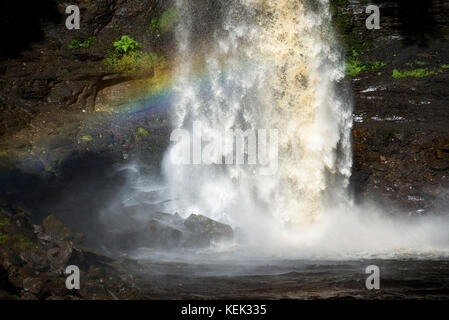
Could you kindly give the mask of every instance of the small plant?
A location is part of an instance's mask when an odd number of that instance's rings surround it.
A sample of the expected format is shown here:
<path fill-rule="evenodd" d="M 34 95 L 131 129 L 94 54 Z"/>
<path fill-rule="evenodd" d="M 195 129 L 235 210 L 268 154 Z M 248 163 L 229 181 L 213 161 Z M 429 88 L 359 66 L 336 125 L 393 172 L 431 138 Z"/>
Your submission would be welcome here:
<path fill-rule="evenodd" d="M 161 29 L 160 26 L 160 19 L 158 18 L 153 18 L 151 21 L 149 26 L 147 30 L 154 33 L 159 33 Z"/>
<path fill-rule="evenodd" d="M 127 54 L 133 52 L 138 48 L 141 47 L 141 44 L 130 37 L 126 35 L 123 35 L 119 41 L 114 42 L 114 47 L 117 53 L 123 54 Z"/>
<path fill-rule="evenodd" d="M 165 63 L 164 57 L 159 56 L 155 53 L 151 52 L 149 53 L 138 51 L 121 56 L 116 54 L 112 54 L 103 61 L 107 66 L 116 72 L 131 73 L 139 72 L 140 73 L 147 73 L 151 72 L 156 65 L 161 65 Z"/>
<path fill-rule="evenodd" d="M 170 30 L 173 27 L 178 16 L 178 12 L 175 7 L 173 7 L 163 12 L 160 19 L 160 27 L 162 32 L 166 32 Z"/>
<path fill-rule="evenodd" d="M 178 15 L 178 13 L 175 7 L 173 7 L 163 12 L 160 18 L 154 17 L 151 21 L 149 26 L 147 30 L 154 33 L 168 32 L 172 29 L 174 25 Z"/>
<path fill-rule="evenodd" d="M 148 131 L 145 129 L 141 127 L 138 128 L 138 133 L 140 136 L 147 137 L 148 135 Z"/>
<path fill-rule="evenodd" d="M 84 135 L 86 136 L 81 137 L 81 140 L 85 142 L 89 142 L 93 140 L 92 136 L 88 135 Z"/>
<path fill-rule="evenodd" d="M 10 221 L 6 218 L 2 219 L 0 219 L 0 227 L 5 226 L 10 224 Z"/>
<path fill-rule="evenodd" d="M 376 70 L 380 68 L 384 67 L 388 64 L 383 62 L 377 61 L 373 63 L 369 63 L 365 66 L 367 66 L 367 70 Z"/>
<path fill-rule="evenodd" d="M 409 77 L 421 78 L 437 74 L 437 72 L 428 70 L 429 69 L 421 68 L 417 68 L 419 69 L 400 71 L 394 68 L 393 74 L 393 78 L 398 79 Z"/>
<path fill-rule="evenodd" d="M 72 49 L 87 48 L 93 45 L 96 39 L 96 37 L 90 37 L 85 41 L 81 42 L 78 40 L 73 40 L 69 43 L 68 47 Z"/>
<path fill-rule="evenodd" d="M 350 77 L 354 77 L 358 75 L 361 71 L 373 71 L 383 67 L 387 65 L 386 63 L 378 61 L 362 63 L 358 57 L 364 54 L 366 45 L 363 45 L 363 47 L 356 48 L 355 46 L 352 46 L 347 54 L 348 58 L 346 64 L 346 75 Z"/>
<path fill-rule="evenodd" d="M 5 244 L 8 238 L 8 236 L 6 235 L 0 235 L 0 244 Z"/>
<path fill-rule="evenodd" d="M 104 63 L 107 67 L 115 72 L 126 73 L 140 73 L 147 74 L 154 71 L 154 67 L 163 65 L 165 61 L 164 57 L 159 56 L 154 52 L 147 53 L 136 49 L 141 48 L 141 44 L 128 36 L 124 35 L 119 41 L 114 42 L 114 50 L 104 59 Z"/>
<path fill-rule="evenodd" d="M 363 51 L 363 49 L 360 53 L 360 54 L 359 53 L 358 51 L 357 53 L 357 51 L 353 46 L 352 51 L 352 56 L 355 57 L 359 56 L 359 55 L 365 53 Z"/>
<path fill-rule="evenodd" d="M 412 68 L 415 66 L 413 65 L 422 66 L 420 67 L 427 65 L 427 63 L 423 61 L 415 61 L 417 62 L 412 63 L 414 62 L 409 62 L 405 64 L 408 67 Z"/>
<path fill-rule="evenodd" d="M 134 136 L 136 141 L 139 141 L 149 136 L 149 134 L 147 130 L 141 127 L 139 127 L 136 134 Z"/>
<path fill-rule="evenodd" d="M 444 64 L 440 66 L 442 67 L 440 68 L 445 69 L 449 69 L 449 65 L 448 64 Z"/>
<path fill-rule="evenodd" d="M 350 77 L 354 77 L 358 75 L 363 69 L 363 67 L 360 61 L 350 59 L 346 64 L 346 75 Z"/>
<path fill-rule="evenodd" d="M 80 48 L 80 42 L 77 40 L 73 40 L 69 43 L 68 47 L 72 49 L 75 49 Z"/>
<path fill-rule="evenodd" d="M 360 72 L 365 71 L 369 71 L 376 70 L 383 67 L 387 65 L 386 63 L 377 61 L 375 62 L 369 62 L 365 64 L 364 64 L 356 59 L 352 58 L 346 63 L 346 75 L 352 77 L 357 76 Z"/>

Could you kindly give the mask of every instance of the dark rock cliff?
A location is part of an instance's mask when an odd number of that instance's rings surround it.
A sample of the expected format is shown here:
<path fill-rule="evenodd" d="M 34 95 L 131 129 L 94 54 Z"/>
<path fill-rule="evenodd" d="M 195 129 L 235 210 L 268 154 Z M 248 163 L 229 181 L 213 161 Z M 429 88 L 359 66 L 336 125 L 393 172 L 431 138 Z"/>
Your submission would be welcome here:
<path fill-rule="evenodd" d="M 395 208 L 414 214 L 445 211 L 449 202 L 449 156 L 448 152 L 449 134 L 449 97 L 447 93 L 449 82 L 448 62 L 449 58 L 449 1 L 335 1 L 339 6 L 335 18 L 346 52 L 352 73 L 350 78 L 354 99 L 354 152 L 353 187 L 358 199 L 374 198 L 390 209 Z M 365 25 L 365 8 L 370 2 L 380 6 L 380 30 L 366 30 Z"/>
<path fill-rule="evenodd" d="M 136 77 L 135 73 L 125 75 L 120 72 L 108 69 L 103 62 L 113 48 L 114 41 L 118 41 L 122 35 L 128 35 L 142 44 L 142 50 L 163 55 L 169 54 L 172 40 L 172 33 L 149 29 L 152 19 L 160 17 L 172 4 L 168 1 L 119 0 L 73 1 L 80 8 L 81 26 L 79 30 L 67 30 L 65 26 L 65 10 L 67 5 L 64 1 L 46 0 L 29 6 L 26 1 L 7 1 L 1 4 L 1 36 L 5 44 L 0 51 L 1 66 L 0 71 L 0 135 L 9 137 L 23 128 L 32 125 L 36 116 L 45 112 L 60 113 L 66 111 L 94 111 L 98 92 L 107 87 Z M 94 39 L 89 46 L 70 47 L 72 41 L 83 43 L 89 39 Z M 149 77 L 151 73 L 142 76 Z"/>

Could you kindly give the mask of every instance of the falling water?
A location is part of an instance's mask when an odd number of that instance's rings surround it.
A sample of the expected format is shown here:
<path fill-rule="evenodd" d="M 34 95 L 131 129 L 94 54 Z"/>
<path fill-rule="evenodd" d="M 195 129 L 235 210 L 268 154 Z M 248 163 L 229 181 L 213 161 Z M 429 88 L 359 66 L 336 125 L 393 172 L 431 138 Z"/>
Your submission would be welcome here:
<path fill-rule="evenodd" d="M 234 158 L 233 148 L 223 148 L 222 157 L 204 156 L 210 165 L 202 164 L 180 165 L 173 162 L 170 155 L 179 151 L 176 143 L 167 152 L 162 166 L 170 194 L 169 211 L 186 216 L 192 213 L 200 214 L 231 224 L 236 231 L 238 241 L 259 252 L 284 256 L 356 257 L 377 254 L 385 256 L 413 252 L 447 252 L 449 240 L 445 231 L 447 218 L 430 217 L 409 221 L 388 216 L 376 206 L 353 206 L 348 189 L 352 163 L 350 131 L 352 124 L 351 102 L 340 91 L 344 74 L 344 61 L 332 31 L 329 0 L 240 0 L 199 2 L 184 0 L 177 0 L 180 21 L 176 32 L 178 47 L 178 63 L 172 119 L 173 130 L 184 129 L 192 133 L 192 141 L 197 139 L 193 123 L 200 123 L 204 147 L 220 132 L 231 132 L 237 130 L 278 130 L 278 160 L 276 174 L 262 175 L 257 165 L 223 165 L 223 159 Z M 273 144 L 272 136 L 265 142 Z"/>
<path fill-rule="evenodd" d="M 216 218 L 239 224 L 246 218 L 265 214 L 289 224 L 300 225 L 317 221 L 327 201 L 338 191 L 345 192 L 350 174 L 351 156 L 349 132 L 351 125 L 351 107 L 336 94 L 335 84 L 344 77 L 344 66 L 330 27 L 331 18 L 328 1 L 309 1 L 287 0 L 280 1 L 234 0 L 220 10 L 222 17 L 212 23 L 214 29 L 206 34 L 208 47 L 200 53 L 194 44 L 196 18 L 200 9 L 187 5 L 187 1 L 179 0 L 178 5 L 183 21 L 178 27 L 179 64 L 173 122 L 174 128 L 191 129 L 192 122 L 200 121 L 204 138 L 217 131 L 274 129 L 279 131 L 279 168 L 276 174 L 262 177 L 255 168 L 248 165 L 209 166 L 201 165 L 174 165 L 167 157 L 165 168 L 173 197 L 180 212 L 198 212 Z M 201 80 L 193 81 L 198 68 L 202 68 Z"/>

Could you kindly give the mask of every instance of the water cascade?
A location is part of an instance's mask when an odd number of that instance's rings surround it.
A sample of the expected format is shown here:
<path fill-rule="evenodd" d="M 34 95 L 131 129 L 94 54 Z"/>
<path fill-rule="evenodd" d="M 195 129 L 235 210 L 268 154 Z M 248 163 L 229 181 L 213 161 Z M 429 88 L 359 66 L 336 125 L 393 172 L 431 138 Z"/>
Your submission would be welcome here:
<path fill-rule="evenodd" d="M 196 10 L 180 0 L 177 6 L 183 16 L 177 32 L 179 48 L 179 69 L 177 73 L 173 126 L 191 131 L 195 122 L 200 124 L 204 151 L 207 144 L 216 133 L 237 130 L 255 132 L 260 129 L 277 133 L 279 141 L 277 151 L 278 162 L 275 173 L 263 174 L 252 165 L 226 165 L 221 157 L 209 161 L 212 165 L 177 165 L 167 157 L 165 167 L 172 196 L 179 210 L 194 211 L 216 218 L 239 224 L 253 215 L 270 215 L 283 223 L 299 226 L 318 220 L 327 201 L 345 196 L 351 165 L 351 152 L 350 148 L 351 108 L 336 92 L 335 84 L 344 77 L 344 65 L 330 26 L 331 18 L 328 1 L 309 1 L 287 0 L 282 1 L 238 0 L 232 1 L 219 11 L 224 15 L 209 34 L 208 48 L 200 53 L 192 45 Z M 223 156 L 232 157 L 234 148 L 224 148 Z M 201 79 L 192 82 L 201 67 Z M 270 140 L 267 134 L 266 142 L 270 150 Z M 274 155 L 267 150 L 267 157 Z"/>

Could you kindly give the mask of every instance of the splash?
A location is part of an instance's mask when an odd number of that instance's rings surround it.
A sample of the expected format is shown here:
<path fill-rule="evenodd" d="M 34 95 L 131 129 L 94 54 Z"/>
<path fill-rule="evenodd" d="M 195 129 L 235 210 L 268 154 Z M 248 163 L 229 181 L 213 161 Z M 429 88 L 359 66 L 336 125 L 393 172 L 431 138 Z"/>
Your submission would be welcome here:
<path fill-rule="evenodd" d="M 202 126 L 202 136 L 211 137 L 214 133 L 241 130 L 275 129 L 279 131 L 278 170 L 275 175 L 261 176 L 256 167 L 248 165 L 222 165 L 218 159 L 214 165 L 176 165 L 170 160 L 169 153 L 176 151 L 177 145 L 168 150 L 162 166 L 172 201 L 168 203 L 168 210 L 186 216 L 192 213 L 202 214 L 232 225 L 237 235 L 237 242 L 213 248 L 214 252 L 231 253 L 233 257 L 264 256 L 283 258 L 350 259 L 381 257 L 422 257 L 427 258 L 449 256 L 449 237 L 445 231 L 448 224 L 448 217 L 422 217 L 415 219 L 391 216 L 376 205 L 354 205 L 348 190 L 352 164 L 351 144 L 352 104 L 341 91 L 344 74 L 344 60 L 340 53 L 332 31 L 329 1 L 285 0 L 274 1 L 256 0 L 234 0 L 223 3 L 213 1 L 197 4 L 190 1 L 178 0 L 177 4 L 181 17 L 177 30 L 178 59 L 174 89 L 172 119 L 173 129 L 183 129 L 193 132 L 192 123 L 199 122 Z M 225 149 L 224 158 L 234 156 L 233 149 Z M 195 76 L 198 70 L 202 70 L 200 79 Z"/>
<path fill-rule="evenodd" d="M 279 225 L 305 230 L 309 225 L 319 222 L 326 207 L 333 201 L 348 201 L 346 190 L 351 170 L 350 129 L 352 124 L 351 107 L 336 92 L 335 86 L 344 76 L 344 64 L 336 45 L 330 25 L 331 19 L 328 1 L 292 1 L 234 0 L 213 8 L 220 15 L 205 27 L 200 18 L 208 14 L 206 7 L 179 0 L 177 4 L 182 22 L 177 26 L 178 54 L 178 66 L 174 99 L 173 128 L 192 129 L 192 122 L 201 122 L 203 136 L 210 136 L 217 131 L 279 129 L 279 170 L 275 176 L 259 176 L 255 167 L 246 165 L 210 166 L 187 165 L 181 166 L 173 164 L 167 156 L 164 162 L 164 169 L 173 201 L 172 210 L 185 215 L 196 212 L 248 229 L 257 220 L 268 219 Z M 204 74 L 200 82 L 191 82 L 198 65 L 203 66 Z M 233 156 L 231 149 L 224 156 Z"/>

